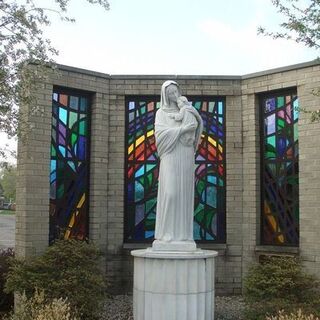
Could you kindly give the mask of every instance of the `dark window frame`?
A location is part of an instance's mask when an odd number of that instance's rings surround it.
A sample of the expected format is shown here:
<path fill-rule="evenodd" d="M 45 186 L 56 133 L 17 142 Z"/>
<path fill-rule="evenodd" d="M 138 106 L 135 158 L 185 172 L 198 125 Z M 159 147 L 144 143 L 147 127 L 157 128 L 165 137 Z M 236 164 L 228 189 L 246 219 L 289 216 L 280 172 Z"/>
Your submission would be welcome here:
<path fill-rule="evenodd" d="M 90 237 L 90 180 L 91 146 L 91 121 L 92 109 L 94 97 L 94 93 L 89 91 L 62 86 L 58 86 L 54 85 L 52 90 L 51 119 L 53 119 L 53 93 L 68 95 L 69 96 L 83 97 L 88 99 L 87 124 L 87 131 L 88 133 L 87 138 L 87 142 L 85 154 L 85 161 L 87 166 L 86 181 L 85 179 L 86 187 L 86 204 L 85 209 L 87 213 L 86 218 L 86 236 L 84 240 L 88 240 Z M 49 244 L 53 244 L 55 238 L 50 239 L 50 228 L 48 237 L 49 239 Z M 50 141 L 50 161 L 52 160 L 51 151 L 52 140 L 52 136 L 50 136 L 51 140 Z M 51 121 L 51 132 L 53 126 Z M 49 203 L 51 200 L 50 195 L 49 197 Z"/>
<path fill-rule="evenodd" d="M 227 243 L 227 215 L 226 211 L 227 207 L 227 200 L 226 196 L 227 184 L 227 179 L 226 154 L 227 156 L 226 147 L 227 143 L 226 142 L 227 137 L 226 130 L 227 115 L 226 96 L 218 95 L 186 95 L 189 101 L 222 101 L 224 109 L 223 112 L 223 123 L 224 143 L 222 164 L 224 169 L 223 175 L 224 183 L 223 197 L 224 199 L 221 210 L 224 214 L 218 217 L 222 219 L 221 223 L 224 227 L 222 231 L 216 234 L 220 235 L 222 234 L 225 236 L 215 240 L 194 240 L 200 244 L 223 244 Z M 128 135 L 129 121 L 128 112 L 129 114 L 128 105 L 129 101 L 137 101 L 137 99 L 148 102 L 160 102 L 160 95 L 127 95 L 125 98 L 125 142 L 124 155 L 125 159 L 124 168 L 124 224 L 123 231 L 124 229 L 123 242 L 126 244 L 135 243 L 139 244 L 150 243 L 155 239 L 145 239 L 141 240 L 131 239 L 128 238 L 129 232 L 128 232 L 129 216 L 127 199 L 128 197 L 128 179 L 127 175 L 128 163 L 128 138 L 127 140 Z M 196 158 L 194 163 L 197 164 Z M 212 163 L 219 163 L 218 161 Z M 158 161 L 153 162 L 157 163 Z"/>
<path fill-rule="evenodd" d="M 265 120 L 267 116 L 264 111 L 264 101 L 269 98 L 273 98 L 277 99 L 277 97 L 290 95 L 291 97 L 295 96 L 299 99 L 297 91 L 297 87 L 288 87 L 290 88 L 279 89 L 261 93 L 257 94 L 258 99 L 259 115 L 259 129 L 260 141 L 260 212 L 259 210 L 260 215 L 259 219 L 260 225 L 260 235 L 259 237 L 260 245 L 266 246 L 289 247 L 299 247 L 299 231 L 298 234 L 298 242 L 294 244 L 288 243 L 281 244 L 271 243 L 267 243 L 264 239 L 264 202 L 265 198 L 264 191 L 264 170 L 266 162 L 265 159 L 265 142 L 264 140 L 265 136 L 264 132 L 265 128 Z M 275 135 L 277 138 L 277 122 L 275 120 L 276 131 Z M 299 165 L 299 154 L 298 152 L 297 162 Z M 275 160 L 275 163 L 281 161 Z M 299 229 L 299 220 L 298 222 L 298 231 Z M 298 172 L 298 178 L 299 176 L 299 170 Z"/>

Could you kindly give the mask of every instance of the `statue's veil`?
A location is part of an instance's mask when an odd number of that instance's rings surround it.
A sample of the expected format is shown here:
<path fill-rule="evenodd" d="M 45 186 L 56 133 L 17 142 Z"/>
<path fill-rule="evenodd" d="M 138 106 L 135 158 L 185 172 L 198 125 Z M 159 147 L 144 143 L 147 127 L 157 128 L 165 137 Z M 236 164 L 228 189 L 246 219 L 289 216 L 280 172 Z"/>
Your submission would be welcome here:
<path fill-rule="evenodd" d="M 172 80 L 168 80 L 163 83 L 161 89 L 161 98 L 160 107 L 165 111 L 169 109 L 169 103 L 168 98 L 166 92 L 166 88 L 170 85 L 172 84 L 177 86 L 177 87 L 180 92 L 180 88 L 178 84 L 178 83 Z"/>

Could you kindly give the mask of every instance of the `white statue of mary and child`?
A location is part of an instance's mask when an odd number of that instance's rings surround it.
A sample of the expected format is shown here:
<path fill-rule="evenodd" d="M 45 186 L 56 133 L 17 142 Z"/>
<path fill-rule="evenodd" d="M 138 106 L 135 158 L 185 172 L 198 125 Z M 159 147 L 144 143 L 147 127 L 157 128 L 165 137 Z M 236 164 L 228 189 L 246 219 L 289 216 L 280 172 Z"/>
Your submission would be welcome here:
<path fill-rule="evenodd" d="M 197 250 L 193 237 L 194 188 L 195 154 L 200 141 L 203 128 L 203 122 L 197 110 L 188 102 L 187 98 L 181 95 L 179 85 L 174 81 L 169 80 L 163 83 L 161 90 L 161 98 L 160 109 L 157 111 L 155 121 L 155 136 L 157 149 L 160 159 L 159 185 L 158 189 L 155 240 L 153 243 L 153 250 L 190 251 Z"/>

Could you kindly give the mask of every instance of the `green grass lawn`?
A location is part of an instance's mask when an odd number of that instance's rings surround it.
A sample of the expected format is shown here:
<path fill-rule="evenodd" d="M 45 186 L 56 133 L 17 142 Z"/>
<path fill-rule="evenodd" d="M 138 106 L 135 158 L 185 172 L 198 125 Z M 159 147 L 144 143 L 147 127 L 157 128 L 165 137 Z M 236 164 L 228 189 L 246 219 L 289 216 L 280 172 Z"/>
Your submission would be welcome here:
<path fill-rule="evenodd" d="M 7 210 L 1 209 L 0 211 L 0 215 L 14 215 L 15 213 L 15 211 L 11 210 Z"/>

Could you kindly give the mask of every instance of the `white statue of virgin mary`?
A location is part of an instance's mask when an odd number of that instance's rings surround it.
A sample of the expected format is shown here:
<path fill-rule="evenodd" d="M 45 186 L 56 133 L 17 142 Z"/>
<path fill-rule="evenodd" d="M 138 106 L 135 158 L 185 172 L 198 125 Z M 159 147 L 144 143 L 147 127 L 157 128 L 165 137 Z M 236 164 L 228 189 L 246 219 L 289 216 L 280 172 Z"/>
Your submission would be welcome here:
<path fill-rule="evenodd" d="M 159 187 L 158 188 L 155 236 L 155 240 L 153 244 L 153 249 L 171 247 L 166 245 L 172 243 L 191 242 L 194 249 L 193 235 L 194 190 L 195 153 L 200 140 L 203 128 L 202 120 L 197 110 L 189 106 L 181 107 L 181 101 L 186 102 L 186 98 L 181 99 L 180 89 L 177 83 L 173 81 L 167 81 L 163 83 L 161 91 L 161 105 L 156 114 L 155 123 L 155 136 L 157 149 L 160 159 Z"/>

